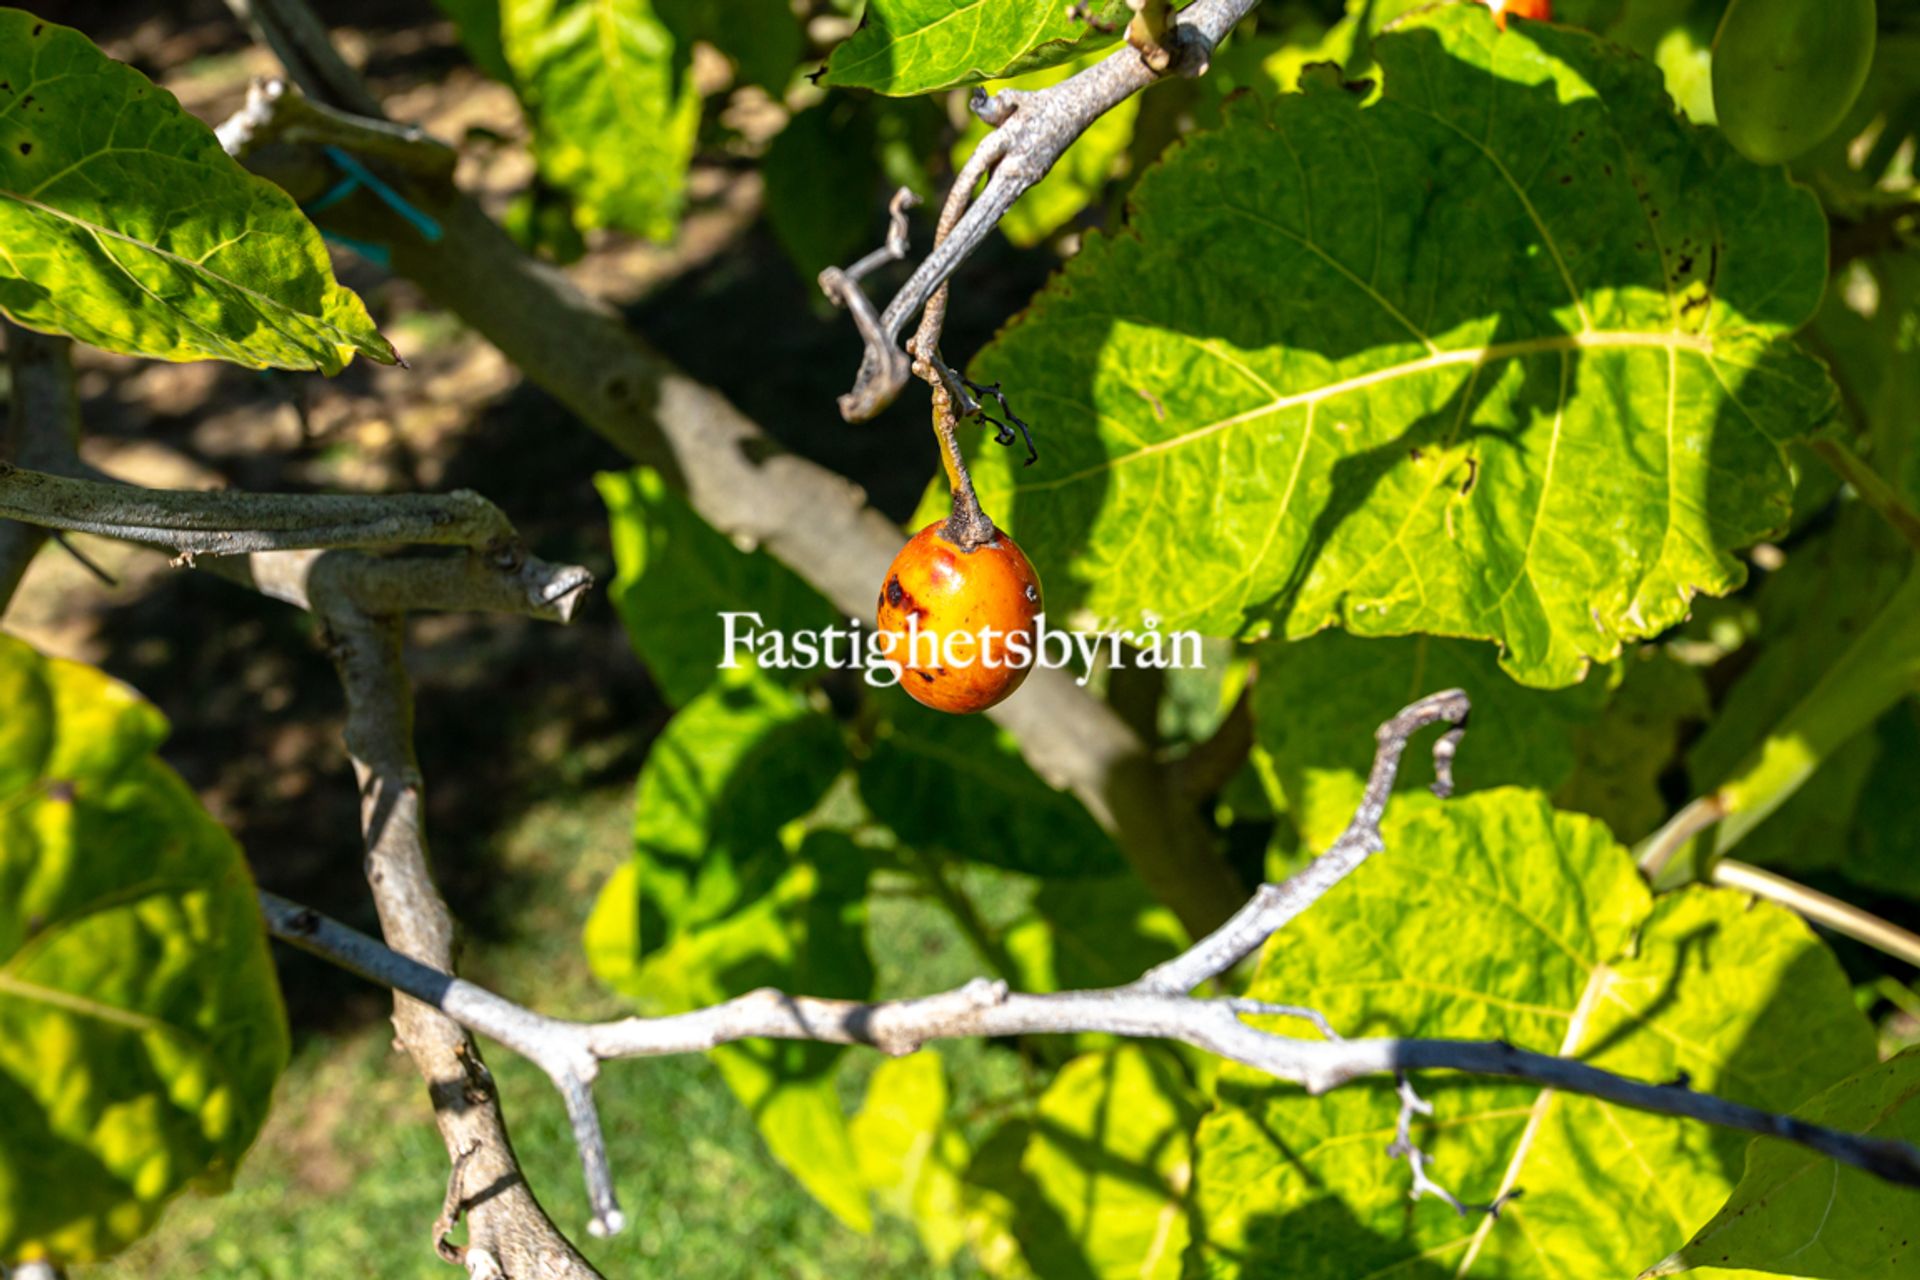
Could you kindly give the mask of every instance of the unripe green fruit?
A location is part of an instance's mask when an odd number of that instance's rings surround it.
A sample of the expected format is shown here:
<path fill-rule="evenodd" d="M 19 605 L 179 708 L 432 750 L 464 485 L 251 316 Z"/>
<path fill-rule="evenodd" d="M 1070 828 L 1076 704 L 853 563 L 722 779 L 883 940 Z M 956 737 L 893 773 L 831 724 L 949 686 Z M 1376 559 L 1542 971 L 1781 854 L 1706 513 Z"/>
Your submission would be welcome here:
<path fill-rule="evenodd" d="M 1778 164 L 1804 153 L 1831 133 L 1844 119 L 1865 83 L 1875 48 L 1875 0 L 1731 0 L 1716 34 L 1712 62 L 1712 96 L 1721 129 L 1738 152 L 1761 164 Z"/>

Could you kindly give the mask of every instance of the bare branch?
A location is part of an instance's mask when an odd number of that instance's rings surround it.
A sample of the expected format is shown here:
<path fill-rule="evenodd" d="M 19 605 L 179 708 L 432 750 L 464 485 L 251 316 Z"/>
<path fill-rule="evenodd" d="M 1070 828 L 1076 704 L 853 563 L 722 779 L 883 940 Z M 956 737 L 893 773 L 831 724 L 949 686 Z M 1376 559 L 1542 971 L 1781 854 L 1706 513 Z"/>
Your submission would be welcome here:
<path fill-rule="evenodd" d="M 359 782 L 367 874 L 384 934 L 395 946 L 393 952 L 361 934 L 354 937 L 407 967 L 415 982 L 397 986 L 394 1019 L 398 1039 L 424 1077 L 443 1139 L 466 1189 L 453 1208 L 467 1215 L 471 1242 L 463 1260 L 517 1277 L 578 1278 L 597 1274 L 547 1218 L 520 1170 L 502 1116 L 493 1079 L 470 1036 L 440 1009 L 453 959 L 453 919 L 431 876 L 423 818 L 422 783 L 412 740 L 412 692 L 403 662 L 401 616 L 370 616 L 355 605 L 350 593 L 322 575 L 308 578 L 311 607 L 324 624 L 347 701 L 346 742 Z M 595 1228 L 615 1229 L 618 1223 L 609 1182 L 595 1198 Z M 569 1093 L 569 1111 L 573 1114 L 578 1100 Z"/>
<path fill-rule="evenodd" d="M 280 77 L 253 80 L 243 106 L 216 128 L 216 135 L 227 153 L 241 158 L 254 148 L 274 143 L 340 146 L 366 158 L 382 159 L 431 179 L 451 180 L 458 160 L 457 152 L 416 126 L 396 124 L 388 120 L 354 114 L 313 101 Z"/>
<path fill-rule="evenodd" d="M 1412 736 L 1427 727 L 1442 722 L 1451 726 L 1435 745 L 1435 793 L 1444 796 L 1451 792 L 1451 762 L 1470 710 L 1466 693 L 1456 689 L 1430 695 L 1404 709 L 1376 731 L 1376 756 L 1358 808 L 1348 826 L 1325 852 L 1282 885 L 1263 884 L 1245 906 L 1223 925 L 1182 954 L 1147 972 L 1134 986 L 1144 991 L 1185 992 L 1227 972 L 1257 949 L 1269 937 L 1317 901 L 1383 845 L 1379 827 L 1403 755 Z"/>
<path fill-rule="evenodd" d="M 939 1039 L 1095 1032 L 1183 1042 L 1320 1094 L 1356 1080 L 1417 1070 L 1447 1070 L 1528 1081 L 1646 1111 L 1782 1138 L 1901 1184 L 1920 1186 L 1920 1150 L 1906 1143 L 1850 1134 L 1669 1084 L 1640 1082 L 1578 1062 L 1497 1042 L 1387 1038 L 1305 1040 L 1276 1035 L 1247 1024 L 1242 1017 L 1272 1012 L 1301 1017 L 1306 1011 L 1161 992 L 1142 986 L 1042 994 L 1013 993 L 1004 983 L 980 979 L 935 996 L 872 1003 L 794 996 L 765 988 L 706 1009 L 663 1017 L 586 1024 L 542 1016 L 473 984 L 418 963 L 331 919 L 264 892 L 261 898 L 269 929 L 279 938 L 438 1009 L 460 1024 L 496 1040 L 540 1065 L 565 1095 L 587 1089 L 600 1060 L 698 1053 L 742 1039 L 761 1038 L 869 1046 L 898 1057 Z M 593 1152 L 604 1158 L 595 1130 Z"/>
<path fill-rule="evenodd" d="M 0 472 L 13 465 L 54 468 L 73 455 L 79 431 L 78 405 L 70 353 L 70 339 L 31 331 L 0 318 L 0 331 L 5 333 L 10 379 L 8 420 L 0 426 Z M 0 615 L 4 612 L 22 576 L 47 535 L 39 526 L 0 519 Z"/>
<path fill-rule="evenodd" d="M 1159 37 L 1148 49 L 1125 44 L 1100 62 L 1055 85 L 987 101 L 977 94 L 972 103 L 980 118 L 999 127 L 973 154 L 954 180 L 942 218 L 944 230 L 932 250 L 881 313 L 875 326 L 861 326 L 866 348 L 853 389 L 839 400 L 843 417 L 850 422 L 868 421 L 887 407 L 906 383 L 908 367 L 899 357 L 899 340 L 911 318 L 926 308 L 932 315 L 931 334 L 937 338 L 940 325 L 939 291 L 962 262 L 977 250 L 1015 201 L 1049 172 L 1060 156 L 1096 119 L 1130 96 L 1165 76 L 1203 73 L 1212 50 L 1251 9 L 1257 0 L 1198 0 L 1160 24 Z M 938 341 L 915 343 L 918 356 L 930 355 Z M 1141 16 L 1165 10 L 1158 2 L 1146 6 Z M 976 198 L 972 192 L 983 176 L 987 182 Z"/>
<path fill-rule="evenodd" d="M 157 490 L 0 464 L 0 517 L 67 531 L 86 532 L 168 548 L 181 555 L 227 555 L 270 550 L 365 547 L 416 544 L 499 550 L 513 545 L 514 529 L 497 507 L 477 494 L 463 489 L 446 495 L 292 495 L 213 491 Z"/>

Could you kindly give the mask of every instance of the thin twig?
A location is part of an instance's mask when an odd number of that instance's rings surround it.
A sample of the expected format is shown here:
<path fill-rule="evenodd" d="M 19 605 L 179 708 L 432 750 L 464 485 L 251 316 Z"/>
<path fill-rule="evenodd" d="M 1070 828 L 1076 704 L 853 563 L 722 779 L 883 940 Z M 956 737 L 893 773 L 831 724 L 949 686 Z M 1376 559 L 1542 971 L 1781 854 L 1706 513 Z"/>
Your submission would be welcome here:
<path fill-rule="evenodd" d="M 381 159 L 431 179 L 450 180 L 457 164 L 458 153 L 417 126 L 399 124 L 383 119 L 359 115 L 315 102 L 278 76 L 253 80 L 243 106 L 215 128 L 216 135 L 227 153 L 241 158 L 253 149 L 273 142 L 343 147 L 365 157 Z"/>
<path fill-rule="evenodd" d="M 1920 966 L 1920 936 L 1858 907 L 1770 871 L 1732 859 L 1719 859 L 1714 863 L 1710 877 L 1714 884 L 1748 893 L 1781 905 L 1810 921 L 1912 965 Z"/>
<path fill-rule="evenodd" d="M 1376 731 L 1376 756 L 1360 802 L 1350 823 L 1327 851 L 1282 884 L 1263 884 L 1237 914 L 1182 954 L 1148 971 L 1133 987 L 1144 991 L 1165 992 L 1188 991 L 1229 971 L 1383 846 L 1379 826 L 1409 739 L 1428 726 L 1443 723 L 1451 726 L 1434 745 L 1435 794 L 1445 796 L 1452 792 L 1451 764 L 1471 706 L 1465 692 L 1453 689 L 1430 695 L 1407 707 Z"/>
<path fill-rule="evenodd" d="M 861 326 L 865 349 L 853 389 L 839 400 L 842 414 L 849 423 L 870 420 L 890 404 L 905 384 L 911 367 L 900 358 L 899 340 L 911 318 L 926 308 L 932 321 L 914 348 L 923 359 L 935 350 L 944 308 L 943 287 L 963 260 L 975 252 L 1018 198 L 1044 177 L 1067 148 L 1096 120 L 1126 98 L 1164 77 L 1204 73 L 1211 51 L 1258 0 L 1196 0 L 1175 17 L 1151 53 L 1127 45 L 1066 80 L 1044 89 L 974 96 L 975 113 L 998 128 L 977 148 L 956 176 L 943 211 L 943 234 L 872 325 Z M 976 197 L 974 190 L 984 177 L 985 184 Z"/>

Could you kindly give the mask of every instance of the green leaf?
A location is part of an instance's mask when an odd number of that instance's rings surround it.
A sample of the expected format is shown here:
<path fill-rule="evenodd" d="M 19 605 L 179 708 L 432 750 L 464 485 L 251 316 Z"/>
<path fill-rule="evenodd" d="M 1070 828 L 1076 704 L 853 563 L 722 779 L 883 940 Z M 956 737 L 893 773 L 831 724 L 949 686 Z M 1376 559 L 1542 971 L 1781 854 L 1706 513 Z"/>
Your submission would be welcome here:
<path fill-rule="evenodd" d="M 846 755 L 836 726 L 799 696 L 772 683 L 752 667 L 742 667 L 681 710 L 653 743 L 637 787 L 634 861 L 604 889 L 587 927 L 587 948 L 597 974 L 610 985 L 642 999 L 649 993 L 635 966 L 677 934 L 724 919 L 762 897 L 785 872 L 788 859 L 780 843 L 781 828 L 814 807 L 843 766 Z"/>
<path fill-rule="evenodd" d="M 869 0 L 861 27 L 831 53 L 822 83 L 835 87 L 869 89 L 892 96 L 908 96 L 1017 75 L 1072 59 L 1083 52 L 1113 44 L 1131 15 L 1125 0 L 1094 0 L 1090 20 L 1070 15 L 1068 6 L 1032 3 L 1028 0 Z"/>
<path fill-rule="evenodd" d="M 1188 1239 L 1187 1191 L 1192 1175 L 1192 1136 L 1204 1105 L 1174 1056 L 1166 1047 L 1135 1043 L 1076 1058 L 1063 1067 L 1040 1100 L 1020 1164 L 1028 1179 L 1017 1202 L 1023 1250 L 1037 1274 L 1050 1277 L 1097 1277 L 1108 1280 L 1174 1280 Z"/>
<path fill-rule="evenodd" d="M 19 641 L 0 635 L 0 1034 L 0 1263 L 46 1258 L 61 1264 L 88 1263 L 116 1252 L 153 1226 L 168 1199 L 190 1183 L 222 1187 L 259 1130 L 288 1050 L 288 1034 L 252 884 L 239 849 L 174 773 L 151 754 L 167 731 L 163 717 L 131 691 L 82 664 L 43 658 Z"/>
<path fill-rule="evenodd" d="M 1812 328 L 1811 340 L 1849 393 L 1844 402 L 1870 449 L 1870 462 L 1910 508 L 1920 508 L 1920 254 L 1885 253 L 1856 260 L 1837 273 Z"/>
<path fill-rule="evenodd" d="M 1906 1280 L 1914 1275 L 1920 1252 L 1912 1227 L 1920 1218 L 1920 1193 L 1783 1142 L 1756 1138 L 1748 1149 L 1745 1172 L 1724 1207 L 1676 1254 L 1646 1274 L 1653 1276 L 1699 1271 L 1704 1275 L 1784 1275 L 1832 1280 Z M 1832 1086 L 1795 1112 L 1804 1119 L 1846 1131 L 1920 1143 L 1920 1050 L 1911 1050 L 1887 1062 L 1875 1064 Z"/>
<path fill-rule="evenodd" d="M 507 84 L 513 83 L 513 72 L 507 61 L 502 42 L 500 0 L 435 0 L 436 6 L 452 20 L 461 43 L 476 68 L 489 77 Z"/>
<path fill-rule="evenodd" d="M 689 52 L 647 0 L 501 0 L 503 48 L 535 127 L 535 156 L 545 179 L 574 195 L 584 227 L 613 226 L 663 242 L 674 235 L 699 123 L 700 101 L 688 72 Z"/>
<path fill-rule="evenodd" d="M 762 166 L 768 219 L 777 239 L 809 286 L 824 268 L 849 262 L 863 252 L 879 206 L 880 172 L 873 121 L 861 104 L 838 95 L 795 114 L 771 143 Z"/>
<path fill-rule="evenodd" d="M 336 283 L 321 237 L 284 190 L 249 173 L 223 151 L 213 132 L 137 71 L 107 57 L 82 34 L 16 9 L 0 8 L 0 311 L 30 329 L 67 334 L 111 351 L 175 361 L 222 359 L 244 365 L 337 373 L 357 353 L 390 365 L 397 359 L 356 296 Z"/>
<path fill-rule="evenodd" d="M 1191 138 L 1137 184 L 1127 232 L 1095 238 L 978 360 L 977 377 L 1001 381 L 1046 442 L 1041 465 L 1024 470 L 994 450 L 976 450 L 981 500 L 1027 547 L 1048 587 L 1050 611 L 1116 629 L 1146 621 L 1218 634 L 1303 636 L 1335 624 L 1368 636 L 1425 632 L 1498 641 L 1508 672 L 1529 685 L 1559 685 L 1684 617 L 1695 592 L 1726 593 L 1745 579 L 1730 552 L 1785 520 L 1791 489 L 1781 444 L 1827 418 L 1834 393 L 1821 367 L 1782 339 L 1817 306 L 1825 274 L 1824 219 L 1812 196 L 1673 117 L 1654 69 L 1584 32 L 1525 22 L 1498 36 L 1482 8 L 1461 4 L 1412 13 L 1376 43 L 1385 89 L 1370 106 L 1338 88 L 1232 104 L 1223 128 Z"/>
<path fill-rule="evenodd" d="M 971 1155 L 967 1142 L 948 1118 L 949 1092 L 941 1058 L 933 1049 L 923 1049 L 907 1057 L 883 1061 L 871 1075 L 863 1104 L 848 1126 L 864 1180 L 885 1209 L 913 1223 L 929 1256 L 937 1265 L 946 1266 L 966 1241 L 965 1188 L 961 1175 Z"/>
<path fill-rule="evenodd" d="M 1028 767 L 1012 737 L 984 718 L 951 716 L 922 709 L 899 693 L 885 699 L 887 713 L 858 776 L 861 794 L 874 817 L 892 828 L 904 845 L 930 852 L 941 851 L 966 860 L 1042 876 L 1108 875 L 1125 867 L 1111 841 L 1074 797 L 1047 784 Z"/>
<path fill-rule="evenodd" d="M 1677 760 L 1682 737 L 1690 725 L 1709 719 L 1708 695 L 1699 671 L 1673 658 L 1663 647 L 1642 646 L 1621 664 L 1623 677 L 1604 714 L 1595 722 L 1574 727 L 1570 735 L 1575 757 L 1574 773 L 1553 793 L 1557 807 L 1602 818 L 1620 841 L 1632 843 L 1651 833 L 1666 815 L 1667 805 L 1660 788 L 1661 777 Z M 1474 732 L 1484 723 L 1476 720 Z"/>
<path fill-rule="evenodd" d="M 819 593 L 763 550 L 744 551 L 706 523 L 653 469 L 644 467 L 625 472 L 600 473 L 595 482 L 609 513 L 616 577 L 609 592 L 636 648 L 668 702 L 682 707 L 726 677 L 726 613 L 760 614 L 761 623 L 738 619 L 735 633 L 816 631 L 843 621 Z M 762 667 L 768 679 L 795 684 L 813 677 L 813 669 Z"/>
<path fill-rule="evenodd" d="M 1744 858 L 1780 862 L 1798 862 L 1808 854 L 1801 843 L 1851 811 L 1876 751 L 1867 732 L 1920 682 L 1920 568 L 1907 546 L 1870 512 L 1850 503 L 1827 535 L 1795 550 L 1759 595 L 1763 649 L 1729 695 L 1726 704 L 1688 759 L 1697 791 L 1713 790 L 1729 816 L 1693 844 L 1676 869 L 1739 847 Z"/>
<path fill-rule="evenodd" d="M 1316 1007 L 1341 1034 L 1501 1039 L 1645 1080 L 1676 1080 L 1757 1106 L 1785 1111 L 1817 1087 L 1873 1062 L 1874 1038 L 1835 959 L 1796 916 L 1730 891 L 1694 888 L 1653 900 L 1626 853 L 1595 820 L 1552 811 L 1540 795 L 1491 790 L 1387 820 L 1384 848 L 1265 948 L 1249 996 Z M 1431 1173 L 1468 1202 L 1487 1203 L 1503 1190 L 1525 1189 L 1500 1215 L 1459 1217 L 1432 1198 L 1408 1206 L 1406 1169 L 1385 1157 L 1397 1114 L 1390 1081 L 1356 1084 L 1317 1098 L 1239 1067 L 1221 1070 L 1217 1107 L 1199 1129 L 1195 1275 L 1349 1277 L 1389 1270 L 1405 1276 L 1628 1276 L 1677 1247 L 1724 1202 L 1738 1175 L 1744 1140 L 1737 1135 L 1519 1083 L 1437 1078 L 1417 1081 L 1436 1110 L 1415 1136 L 1434 1159 Z"/>
<path fill-rule="evenodd" d="M 1485 646 L 1439 637 L 1375 640 L 1330 633 L 1294 643 L 1269 643 L 1257 649 L 1262 670 L 1254 688 L 1255 735 L 1270 757 L 1287 808 L 1308 850 L 1324 850 L 1348 823 L 1361 795 L 1376 747 L 1368 729 L 1383 722 L 1413 700 L 1442 688 L 1463 687 L 1474 702 L 1472 729 L 1463 737 L 1455 763 L 1455 784 L 1463 791 L 1510 784 L 1549 790 L 1567 780 L 1576 762 L 1571 730 L 1596 719 L 1610 691 L 1605 680 L 1596 679 L 1564 691 L 1539 691 L 1515 684 Z M 1433 782 L 1431 751 L 1418 746 L 1406 755 L 1396 790 L 1402 804 Z"/>
<path fill-rule="evenodd" d="M 1103 193 L 1109 181 L 1122 174 L 1139 107 L 1139 96 L 1128 97 L 1096 119 L 1069 147 L 1041 180 L 1021 196 L 999 223 L 1000 231 L 1014 244 L 1026 247 L 1040 243 L 1077 216 Z M 1098 52 L 1079 56 L 1068 62 L 988 86 L 994 94 L 1006 89 L 1029 91 L 1052 86 L 1098 61 L 1104 55 Z M 992 130 L 982 121 L 971 117 L 965 132 L 952 148 L 952 164 L 956 172 Z"/>
<path fill-rule="evenodd" d="M 662 0 L 659 9 L 662 17 L 686 43 L 704 39 L 732 59 L 743 82 L 761 86 L 776 98 L 781 97 L 803 54 L 804 36 L 791 6 L 784 0 Z"/>
<path fill-rule="evenodd" d="M 681 928 L 662 949 L 642 950 L 633 903 L 639 895 L 646 851 L 608 883 L 586 926 L 586 947 L 596 975 L 654 1012 L 671 1013 L 708 1005 L 764 987 L 853 1000 L 872 995 L 873 971 L 865 939 L 867 855 L 841 834 L 812 833 L 789 858 L 782 851 L 778 878 L 751 902 L 718 919 Z M 711 1055 L 723 1078 L 752 1115 L 770 1151 L 821 1203 L 848 1225 L 864 1232 L 872 1225 L 866 1191 L 833 1078 L 844 1051 L 840 1046 L 777 1041 L 723 1045 Z"/>
<path fill-rule="evenodd" d="M 1035 896 L 1030 911 L 1010 926 L 1002 942 L 1018 970 L 1020 990 L 1039 992 L 1089 989 L 1123 985 L 1184 949 L 1188 940 L 1176 917 L 1150 895 L 1136 875 L 1124 874 L 1046 881 Z"/>

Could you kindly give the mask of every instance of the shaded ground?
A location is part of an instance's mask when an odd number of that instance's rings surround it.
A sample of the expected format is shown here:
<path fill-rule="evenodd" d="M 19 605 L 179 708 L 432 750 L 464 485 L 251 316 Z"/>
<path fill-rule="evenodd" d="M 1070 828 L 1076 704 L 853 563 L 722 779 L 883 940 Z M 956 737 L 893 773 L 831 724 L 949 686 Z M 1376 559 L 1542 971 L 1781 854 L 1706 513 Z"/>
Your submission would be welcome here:
<path fill-rule="evenodd" d="M 119 476 L 151 485 L 288 491 L 478 489 L 502 506 L 538 553 L 611 575 L 606 526 L 591 477 L 625 462 L 417 290 L 346 254 L 336 264 L 412 364 L 411 372 L 356 365 L 334 381 L 261 375 L 217 364 L 169 366 L 80 352 L 87 459 Z M 554 1011 L 599 1016 L 619 1011 L 589 980 L 576 936 L 595 891 L 627 849 L 631 784 L 666 713 L 601 592 L 569 628 L 491 617 L 417 619 L 409 647 L 436 870 L 465 930 L 471 972 Z M 118 580 L 106 587 L 58 548 L 42 553 L 5 624 L 46 651 L 93 661 L 155 700 L 175 726 L 164 754 L 244 843 L 262 884 L 371 928 L 336 682 L 305 616 L 149 554 L 84 537 L 75 542 Z M 227 1199 L 182 1202 L 151 1241 L 101 1274 L 176 1276 L 447 1275 L 426 1242 L 447 1170 L 416 1076 L 391 1047 L 383 996 L 315 961 L 279 952 L 297 1051 L 268 1132 Z M 904 518 L 936 464 L 924 418 L 898 410 L 876 425 L 845 427 L 832 406 L 857 366 L 858 346 L 844 317 L 827 313 L 760 226 L 758 177 L 721 159 L 695 173 L 694 208 L 677 245 L 664 249 L 606 237 L 571 271 L 587 288 L 630 309 L 637 328 L 695 374 L 719 386 L 787 444 L 855 477 L 888 512 Z M 865 1240 L 840 1227 L 769 1160 L 747 1120 L 703 1059 L 610 1070 L 601 1089 L 634 1229 L 600 1254 L 613 1274 L 759 1275 L 934 1274 L 902 1228 Z M 511 94 L 471 72 L 429 0 L 348 0 L 325 11 L 394 114 L 468 144 L 460 179 L 497 209 L 530 173 Z M 275 70 L 215 0 L 132 7 L 118 0 L 61 0 L 47 10 L 170 87 L 201 118 L 216 120 L 238 105 L 249 77 Z M 530 1177 L 564 1225 L 584 1222 L 577 1167 L 559 1108 L 534 1073 L 492 1055 Z M 889 960 L 892 991 L 918 990 L 970 976 L 975 965 L 932 913 L 904 901 L 876 907 L 875 936 L 921 940 Z M 970 351 L 1037 286 L 1046 262 L 1000 249 L 978 267 L 983 285 L 953 317 L 949 347 Z M 968 1073 L 989 1088 L 1006 1083 L 1005 1064 L 978 1062 Z"/>

